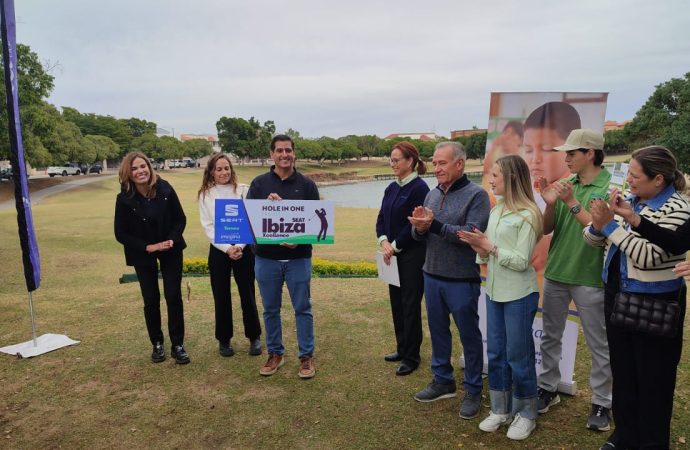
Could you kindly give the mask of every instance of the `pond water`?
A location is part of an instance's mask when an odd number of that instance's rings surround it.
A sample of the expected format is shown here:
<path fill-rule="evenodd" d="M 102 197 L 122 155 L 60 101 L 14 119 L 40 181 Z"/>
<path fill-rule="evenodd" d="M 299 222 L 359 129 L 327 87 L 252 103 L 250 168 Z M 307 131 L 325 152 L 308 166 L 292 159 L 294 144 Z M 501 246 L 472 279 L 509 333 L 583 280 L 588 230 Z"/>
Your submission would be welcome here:
<path fill-rule="evenodd" d="M 372 208 L 379 209 L 385 189 L 393 180 L 384 180 L 380 181 L 362 182 L 358 183 L 319 187 L 319 193 L 323 199 L 333 201 L 339 207 L 364 208 Z M 422 179 L 428 184 L 431 189 L 435 188 L 438 184 L 435 177 L 426 177 Z M 480 177 L 470 177 L 470 180 L 476 183 L 480 183 Z"/>

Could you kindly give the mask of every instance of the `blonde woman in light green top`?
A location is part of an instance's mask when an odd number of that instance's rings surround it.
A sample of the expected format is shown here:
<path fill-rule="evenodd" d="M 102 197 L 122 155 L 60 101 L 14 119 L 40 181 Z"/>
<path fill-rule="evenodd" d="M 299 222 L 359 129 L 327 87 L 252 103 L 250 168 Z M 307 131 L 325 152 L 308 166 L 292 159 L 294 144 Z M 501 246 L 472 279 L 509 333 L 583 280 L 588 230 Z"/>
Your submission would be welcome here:
<path fill-rule="evenodd" d="M 488 265 L 486 284 L 487 336 L 487 346 L 491 411 L 488 417 L 479 424 L 480 430 L 493 433 L 503 425 L 510 425 L 506 436 L 511 439 L 520 440 L 527 439 L 536 426 L 537 410 L 537 381 L 535 365 L 535 350 L 532 335 L 532 324 L 537 310 L 539 297 L 536 274 L 530 263 L 535 246 L 543 234 L 542 216 L 533 198 L 528 166 L 522 158 L 516 155 L 510 155 L 498 159 L 491 169 L 490 182 L 493 193 L 500 199 L 491 212 L 486 233 L 476 230 L 472 232 L 458 232 L 459 237 L 477 252 L 477 263 Z"/>

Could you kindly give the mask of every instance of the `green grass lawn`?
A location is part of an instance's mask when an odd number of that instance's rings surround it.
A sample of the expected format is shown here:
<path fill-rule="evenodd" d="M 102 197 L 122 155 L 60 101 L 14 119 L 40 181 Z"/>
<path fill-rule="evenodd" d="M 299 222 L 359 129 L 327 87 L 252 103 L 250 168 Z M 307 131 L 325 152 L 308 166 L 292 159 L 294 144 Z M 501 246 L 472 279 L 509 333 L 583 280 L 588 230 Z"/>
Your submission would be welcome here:
<path fill-rule="evenodd" d="M 34 210 L 43 271 L 42 286 L 34 295 L 38 333 L 62 333 L 82 343 L 25 361 L 0 354 L 0 448 L 325 448 L 518 448 L 571 449 L 598 448 L 606 436 L 585 430 L 591 392 L 588 388 L 589 357 L 582 335 L 579 341 L 576 377 L 580 390 L 539 420 L 537 429 L 526 443 L 511 442 L 502 433 L 486 434 L 477 429 L 480 419 L 465 421 L 458 418 L 459 398 L 427 404 L 416 403 L 411 396 L 430 382 L 430 339 L 425 329 L 421 368 L 408 377 L 395 377 L 395 364 L 385 363 L 382 356 L 395 348 L 386 286 L 374 279 L 316 279 L 311 283 L 315 323 L 317 376 L 311 380 L 299 380 L 293 317 L 285 295 L 284 329 L 287 363 L 275 376 L 264 378 L 257 373 L 265 358 L 247 356 L 248 341 L 244 338 L 237 295 L 233 292 L 236 357 L 220 358 L 214 336 L 213 304 L 208 278 L 185 278 L 192 290 L 189 301 L 185 300 L 186 345 L 193 363 L 178 367 L 170 360 L 152 365 L 138 283 L 118 285 L 118 277 L 133 270 L 125 266 L 122 248 L 113 238 L 113 213 L 118 181 L 109 179 L 45 199 Z M 0 346 L 29 340 L 31 328 L 16 229 L 16 215 L 13 211 L 0 211 Z M 375 209 L 337 209 L 336 245 L 315 247 L 315 257 L 352 261 L 373 260 Z M 177 190 L 187 214 L 187 257 L 205 257 L 209 248 L 199 224 L 195 199 L 200 179 L 199 171 L 162 174 Z M 690 439 L 690 346 L 686 344 L 680 367 L 673 423 L 673 446 L 681 449 L 680 438 Z M 266 169 L 239 168 L 241 183 Z M 459 341 L 455 333 L 455 362 L 460 353 Z M 485 394 L 482 417 L 488 414 L 488 398 Z"/>

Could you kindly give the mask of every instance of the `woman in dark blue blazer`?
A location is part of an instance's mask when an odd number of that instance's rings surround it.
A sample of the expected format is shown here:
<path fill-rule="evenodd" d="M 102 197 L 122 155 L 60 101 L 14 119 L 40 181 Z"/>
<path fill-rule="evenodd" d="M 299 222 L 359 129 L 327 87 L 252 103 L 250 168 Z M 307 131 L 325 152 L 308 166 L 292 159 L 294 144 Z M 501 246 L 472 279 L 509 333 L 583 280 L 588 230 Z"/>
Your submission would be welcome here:
<path fill-rule="evenodd" d="M 408 219 L 415 207 L 422 205 L 430 187 L 418 176 L 426 172 L 426 165 L 420 158 L 418 149 L 410 142 L 403 141 L 396 144 L 391 151 L 390 160 L 391 168 L 397 179 L 386 188 L 377 220 L 376 229 L 379 244 L 384 257 L 384 261 L 388 264 L 393 256 L 397 259 L 397 263 L 400 280 L 400 288 L 389 284 L 389 291 L 396 341 L 396 351 L 385 356 L 385 361 L 400 362 L 395 374 L 402 376 L 412 373 L 420 364 L 420 348 L 422 340 L 421 301 L 424 290 L 422 269 L 425 259 L 425 243 L 413 240 L 411 236 L 411 226 Z"/>
<path fill-rule="evenodd" d="M 132 152 L 124 157 L 119 170 L 119 179 L 121 190 L 116 199 L 114 228 L 117 241 L 123 245 L 127 265 L 134 266 L 143 296 L 145 321 L 150 339 L 153 346 L 152 361 L 156 363 L 164 361 L 166 357 L 163 345 L 164 340 L 161 327 L 160 298 L 158 279 L 158 264 L 162 273 L 164 292 L 168 313 L 168 329 L 172 346 L 171 355 L 179 365 L 189 363 L 189 357 L 183 346 L 184 334 L 184 323 L 181 287 L 183 259 L 183 249 L 187 246 L 182 235 L 186 225 L 186 218 L 177 195 L 172 186 L 157 175 L 151 165 L 149 158 L 141 152 Z"/>

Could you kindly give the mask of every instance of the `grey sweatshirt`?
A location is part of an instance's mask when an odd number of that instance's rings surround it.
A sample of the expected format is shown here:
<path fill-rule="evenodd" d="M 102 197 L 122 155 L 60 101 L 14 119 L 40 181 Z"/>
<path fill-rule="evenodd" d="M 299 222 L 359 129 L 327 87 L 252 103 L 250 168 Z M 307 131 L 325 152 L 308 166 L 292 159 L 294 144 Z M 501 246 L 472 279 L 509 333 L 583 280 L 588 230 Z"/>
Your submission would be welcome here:
<path fill-rule="evenodd" d="M 460 230 L 469 231 L 475 228 L 485 231 L 488 221 L 490 210 L 490 204 L 487 192 L 480 186 L 469 181 L 465 174 L 449 188 L 446 194 L 440 186 L 428 192 L 423 205 L 433 210 L 434 220 L 428 232 L 420 235 L 412 226 L 412 237 L 416 240 L 427 241 L 426 260 L 422 270 L 427 274 L 444 279 L 463 281 L 480 281 L 479 266 L 475 263 L 476 254 L 469 245 L 465 244 L 458 238 L 456 233 Z"/>

